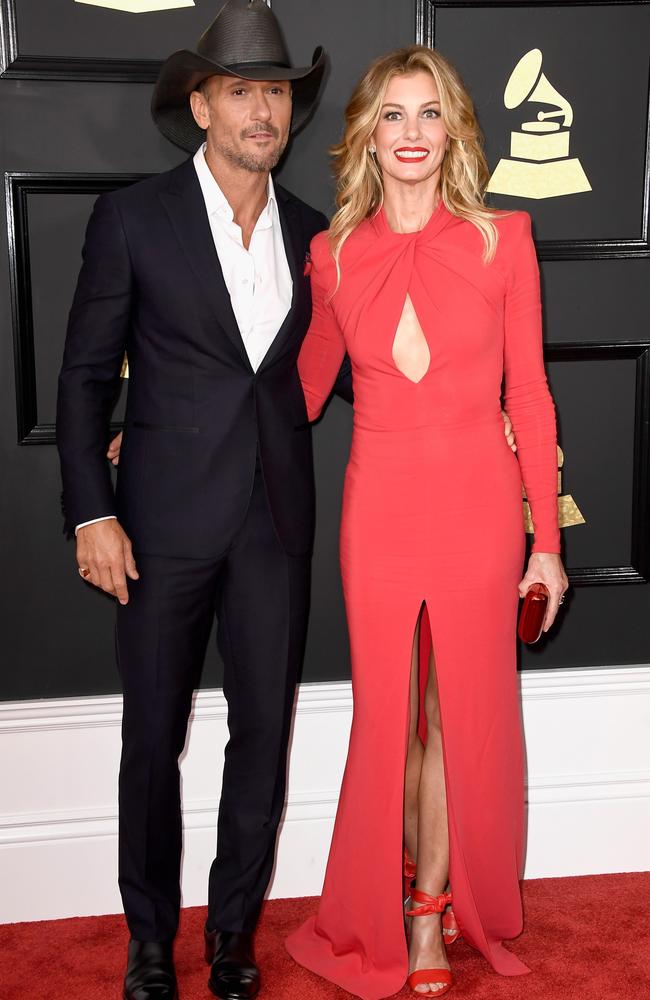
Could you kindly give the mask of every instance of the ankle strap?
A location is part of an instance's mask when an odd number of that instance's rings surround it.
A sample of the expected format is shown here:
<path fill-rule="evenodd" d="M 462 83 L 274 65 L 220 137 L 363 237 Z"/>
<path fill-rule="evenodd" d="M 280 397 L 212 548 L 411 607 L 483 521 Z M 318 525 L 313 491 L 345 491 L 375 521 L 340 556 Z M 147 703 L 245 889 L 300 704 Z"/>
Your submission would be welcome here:
<path fill-rule="evenodd" d="M 416 862 L 410 858 L 404 849 L 403 862 L 403 875 L 411 881 L 416 875 Z"/>
<path fill-rule="evenodd" d="M 435 913 L 442 913 L 452 901 L 452 894 L 444 892 L 434 897 L 416 888 L 411 891 L 411 899 L 415 902 L 423 904 L 414 909 L 406 911 L 407 915 L 412 916 L 420 916 L 429 915 Z"/>

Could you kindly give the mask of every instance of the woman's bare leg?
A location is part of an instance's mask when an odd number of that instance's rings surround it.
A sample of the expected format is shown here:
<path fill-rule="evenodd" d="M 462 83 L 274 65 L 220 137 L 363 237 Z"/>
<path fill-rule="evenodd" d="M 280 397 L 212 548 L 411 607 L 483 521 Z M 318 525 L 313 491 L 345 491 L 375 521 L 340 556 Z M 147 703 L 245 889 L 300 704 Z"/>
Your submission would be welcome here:
<path fill-rule="evenodd" d="M 422 757 L 418 794 L 417 847 L 417 888 L 435 897 L 447 887 L 449 858 L 446 797 L 442 750 L 442 739 L 434 654 L 433 649 L 430 657 L 425 699 L 425 712 L 427 724 L 427 740 Z M 410 971 L 425 968 L 449 968 L 442 935 L 441 914 L 432 914 L 427 916 L 411 918 Z M 433 982 L 415 988 L 419 992 L 436 991 L 444 984 Z M 411 693 L 413 696 L 413 678 Z"/>
<path fill-rule="evenodd" d="M 404 804 L 404 839 L 406 851 L 411 859 L 415 860 L 417 856 L 418 814 L 418 803 L 421 771 L 424 754 L 424 747 L 418 735 L 419 691 L 419 660 L 418 656 L 421 614 L 416 625 L 412 651 L 410 683 L 410 716 L 405 777 Z"/>

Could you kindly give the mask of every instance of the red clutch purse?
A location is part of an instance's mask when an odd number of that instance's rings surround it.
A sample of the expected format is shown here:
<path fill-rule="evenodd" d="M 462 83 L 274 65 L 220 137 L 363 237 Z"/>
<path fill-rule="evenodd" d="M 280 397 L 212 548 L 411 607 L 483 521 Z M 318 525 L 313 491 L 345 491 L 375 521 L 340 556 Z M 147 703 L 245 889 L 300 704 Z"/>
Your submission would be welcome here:
<path fill-rule="evenodd" d="M 525 643 L 532 644 L 540 638 L 549 598 L 549 592 L 543 583 L 536 583 L 531 586 L 524 597 L 518 621 L 518 636 Z"/>

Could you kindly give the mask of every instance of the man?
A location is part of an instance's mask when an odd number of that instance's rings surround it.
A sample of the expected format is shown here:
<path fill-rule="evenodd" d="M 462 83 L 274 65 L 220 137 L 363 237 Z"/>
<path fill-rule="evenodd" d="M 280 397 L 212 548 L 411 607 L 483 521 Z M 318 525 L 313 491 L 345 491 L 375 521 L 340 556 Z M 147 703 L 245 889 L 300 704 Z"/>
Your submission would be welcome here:
<path fill-rule="evenodd" d="M 317 48 L 311 68 L 292 69 L 274 16 L 263 0 L 228 0 L 198 43 L 198 52 L 177 52 L 164 63 L 153 97 L 152 114 L 163 134 L 195 155 L 176 169 L 98 199 L 87 230 L 83 264 L 71 312 L 59 388 L 57 427 L 68 529 L 76 528 L 79 571 L 87 581 L 117 597 L 117 653 L 124 694 L 123 749 L 120 773 L 119 883 L 131 937 L 124 991 L 127 1000 L 177 998 L 172 945 L 179 917 L 181 833 L 178 757 L 183 748 L 191 702 L 216 611 L 231 740 L 226 749 L 218 827 L 218 851 L 210 872 L 205 944 L 212 992 L 225 1000 L 254 997 L 260 987 L 252 939 L 273 862 L 277 827 L 283 806 L 290 713 L 305 640 L 314 513 L 311 437 L 295 360 L 310 320 L 311 300 L 305 261 L 311 238 L 328 225 L 325 217 L 279 187 L 270 178 L 291 134 L 306 120 L 315 102 L 324 69 L 324 54 Z M 130 376 L 116 497 L 104 456 L 110 417 L 126 349 Z"/>

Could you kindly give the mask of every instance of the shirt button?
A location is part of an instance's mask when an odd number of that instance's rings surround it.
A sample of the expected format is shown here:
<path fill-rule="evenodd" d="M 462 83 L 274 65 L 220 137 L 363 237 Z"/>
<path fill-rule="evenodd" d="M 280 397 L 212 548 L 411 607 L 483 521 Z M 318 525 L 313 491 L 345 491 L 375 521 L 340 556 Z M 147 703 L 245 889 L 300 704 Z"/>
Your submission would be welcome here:
<path fill-rule="evenodd" d="M 248 284 L 248 280 L 249 279 L 245 278 L 243 279 L 242 280 L 242 284 L 246 285 Z"/>

